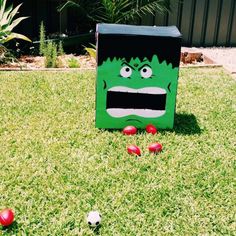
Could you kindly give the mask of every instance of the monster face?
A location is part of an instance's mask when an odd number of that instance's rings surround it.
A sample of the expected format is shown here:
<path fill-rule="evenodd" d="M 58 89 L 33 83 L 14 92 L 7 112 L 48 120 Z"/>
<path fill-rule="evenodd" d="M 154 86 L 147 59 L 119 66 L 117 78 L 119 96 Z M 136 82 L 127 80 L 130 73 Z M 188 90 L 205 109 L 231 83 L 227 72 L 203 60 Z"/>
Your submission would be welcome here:
<path fill-rule="evenodd" d="M 167 65 L 166 62 L 159 63 L 158 57 L 155 54 L 150 62 L 145 57 L 143 61 L 138 58 L 132 59 L 129 62 L 123 59 L 113 59 L 112 61 L 109 59 L 102 64 L 98 69 L 99 78 L 97 82 L 97 98 L 96 103 L 97 109 L 96 118 L 96 122 L 99 127 L 108 127 L 121 128 L 134 123 L 138 127 L 145 127 L 147 124 L 152 123 L 158 125 L 163 124 L 172 117 L 175 109 L 175 102 L 177 83 L 178 69 L 173 69 L 171 64 Z M 172 119 L 169 123 L 173 123 Z"/>
<path fill-rule="evenodd" d="M 148 124 L 152 124 L 159 128 L 173 128 L 178 78 L 178 68 L 180 44 L 180 40 L 173 37 L 161 37 L 148 34 L 156 34 L 156 29 L 149 27 L 142 28 L 147 35 L 143 35 L 142 30 L 141 35 L 133 36 L 134 32 L 139 34 L 139 27 L 132 26 L 101 24 L 100 29 L 100 35 L 98 38 L 98 61 L 96 91 L 96 127 L 101 128 L 123 128 L 129 125 L 133 125 L 139 128 L 143 128 Z M 131 33 L 121 34 L 123 28 Z M 176 32 L 176 28 L 171 28 L 172 31 Z"/>

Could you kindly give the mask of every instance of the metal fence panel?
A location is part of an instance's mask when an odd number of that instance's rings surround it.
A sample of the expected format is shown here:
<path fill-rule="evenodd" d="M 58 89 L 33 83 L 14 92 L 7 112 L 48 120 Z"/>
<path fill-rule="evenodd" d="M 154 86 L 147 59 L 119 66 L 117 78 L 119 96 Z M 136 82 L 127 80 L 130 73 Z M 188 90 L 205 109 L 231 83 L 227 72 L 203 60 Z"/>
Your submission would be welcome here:
<path fill-rule="evenodd" d="M 219 16 L 220 19 L 219 24 L 218 32 L 217 43 L 215 44 L 220 45 L 225 45 L 226 43 L 227 38 L 227 34 L 229 22 L 230 10 L 231 4 L 231 0 L 227 0 L 229 1 L 225 1 L 223 5 L 222 3 L 221 10 Z"/>
<path fill-rule="evenodd" d="M 236 4 L 234 0 L 234 12 L 232 21 L 232 25 L 231 30 L 232 30 L 230 35 L 229 38 L 229 44 L 231 43 L 235 45 L 236 45 L 236 14 L 235 10 L 236 12 L 236 6 L 235 6 Z"/>
<path fill-rule="evenodd" d="M 140 24 L 149 25 L 176 25 L 180 30 L 183 35 L 183 45 L 188 46 L 236 46 L 236 0 L 170 0 L 172 12 L 168 14 L 162 14 L 158 13 L 154 16 L 149 15 L 142 18 Z"/>
<path fill-rule="evenodd" d="M 199 0 L 195 2 L 196 6 L 195 7 L 195 12 L 193 28 L 192 34 L 192 38 L 190 42 L 190 44 L 192 44 L 196 46 L 200 46 L 203 42 L 204 38 L 204 31 L 203 31 L 206 19 L 204 8 L 205 5 L 207 1 L 205 0 Z"/>
<path fill-rule="evenodd" d="M 236 0 L 170 0 L 172 12 L 168 14 L 162 14 L 158 13 L 154 16 L 152 15 L 148 15 L 142 18 L 139 23 L 143 25 L 176 25 L 179 29 L 183 36 L 183 45 L 188 46 L 236 46 Z M 49 33 L 58 32 L 60 27 L 59 26 L 63 24 L 65 29 L 71 32 L 74 27 L 75 22 L 72 14 L 68 14 L 69 18 L 67 20 L 64 16 L 64 22 L 59 22 L 59 14 L 56 10 L 56 6 L 59 4 L 60 0 L 24 0 L 24 3 L 21 9 L 21 14 L 24 16 L 30 16 L 30 18 L 20 24 L 17 28 L 21 33 L 25 33 L 25 29 L 27 29 L 27 36 L 32 37 L 38 37 L 39 32 L 39 23 L 43 20 Z M 16 5 L 22 2 L 22 0 L 13 0 Z"/>

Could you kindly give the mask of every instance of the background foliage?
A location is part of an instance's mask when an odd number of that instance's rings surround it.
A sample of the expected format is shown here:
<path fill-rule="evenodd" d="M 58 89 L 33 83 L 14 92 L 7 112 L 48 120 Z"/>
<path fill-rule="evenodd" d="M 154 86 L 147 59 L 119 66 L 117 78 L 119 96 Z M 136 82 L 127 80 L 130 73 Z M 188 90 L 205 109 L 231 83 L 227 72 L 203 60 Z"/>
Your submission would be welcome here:
<path fill-rule="evenodd" d="M 27 17 L 23 17 L 15 18 L 16 14 L 17 14 L 19 9 L 22 4 L 19 4 L 17 7 L 13 8 L 13 4 L 6 8 L 7 0 L 0 0 L 0 44 L 3 44 L 15 38 L 24 40 L 32 42 L 31 41 L 28 37 L 27 37 L 21 34 L 15 33 L 14 34 L 13 29 L 23 20 L 29 18 Z"/>
<path fill-rule="evenodd" d="M 80 13 L 89 19 L 94 22 L 115 23 L 130 23 L 131 21 L 135 22 L 140 17 L 144 15 L 149 13 L 154 14 L 158 12 L 164 13 L 170 10 L 170 5 L 169 0 L 97 0 L 93 1 L 79 0 L 70 0 L 59 6 L 58 11 L 62 11 L 68 7 L 76 7 L 80 9 Z"/>

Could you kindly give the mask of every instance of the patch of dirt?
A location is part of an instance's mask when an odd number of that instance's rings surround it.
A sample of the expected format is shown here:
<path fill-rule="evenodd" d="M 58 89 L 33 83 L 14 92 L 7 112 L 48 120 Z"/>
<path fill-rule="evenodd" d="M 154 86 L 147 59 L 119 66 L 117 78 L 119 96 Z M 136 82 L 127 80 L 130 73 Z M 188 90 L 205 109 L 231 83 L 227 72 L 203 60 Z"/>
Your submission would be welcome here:
<path fill-rule="evenodd" d="M 222 66 L 232 73 L 236 74 L 236 48 L 191 48 L 181 47 L 181 56 L 180 67 L 203 67 L 208 66 L 213 67 L 218 66 Z M 7 64 L 1 64 L 0 68 L 9 70 L 13 69 L 21 69 L 32 70 L 43 69 L 45 68 L 44 63 L 44 58 L 37 56 L 23 56 L 18 60 L 20 61 Z M 59 68 L 64 69 L 69 69 L 68 61 L 72 58 L 78 60 L 79 64 L 79 68 L 84 69 L 92 69 L 96 68 L 96 60 L 87 55 L 82 55 L 76 56 L 72 54 L 68 54 L 59 57 Z"/>
<path fill-rule="evenodd" d="M 221 64 L 222 64 L 225 69 L 232 73 L 236 73 L 236 47 L 233 48 L 229 47 L 228 48 L 224 47 L 213 47 L 211 48 L 200 48 L 200 49 L 204 54 L 205 55 L 213 59 L 216 63 Z"/>
<path fill-rule="evenodd" d="M 210 57 L 206 55 L 203 52 L 200 48 L 192 48 L 182 47 L 181 49 L 181 53 L 180 66 L 183 67 L 192 67 L 200 66 L 198 67 L 210 66 L 212 67 L 217 66 L 221 66 L 221 64 L 220 64 L 215 61 Z"/>
<path fill-rule="evenodd" d="M 180 63 L 184 65 L 188 64 L 192 64 L 203 63 L 203 61 L 204 61 L 202 52 L 198 50 L 194 50 L 190 48 L 186 48 L 182 47 L 181 50 L 181 56 Z"/>
<path fill-rule="evenodd" d="M 31 70 L 41 69 L 45 68 L 44 63 L 44 57 L 36 56 L 29 56 L 25 55 L 25 56 L 20 57 L 17 62 L 14 62 L 6 64 L 1 64 L 0 67 L 1 68 L 22 69 L 33 69 Z M 66 54 L 68 55 L 59 56 L 58 59 L 58 67 L 56 68 L 66 68 L 64 69 L 70 68 L 69 63 L 68 61 L 72 58 L 77 60 L 79 65 L 78 68 L 84 69 L 91 68 L 95 68 L 96 66 L 96 60 L 93 58 L 89 56 L 85 55 L 75 56 L 72 54 Z"/>

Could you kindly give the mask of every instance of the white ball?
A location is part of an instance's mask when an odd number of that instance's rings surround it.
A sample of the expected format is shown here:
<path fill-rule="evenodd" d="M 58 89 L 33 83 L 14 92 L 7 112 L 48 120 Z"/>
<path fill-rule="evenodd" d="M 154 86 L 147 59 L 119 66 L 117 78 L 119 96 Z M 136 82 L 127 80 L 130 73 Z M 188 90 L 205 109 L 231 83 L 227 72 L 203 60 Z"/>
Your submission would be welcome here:
<path fill-rule="evenodd" d="M 88 226 L 94 227 L 98 226 L 101 222 L 101 216 L 99 212 L 97 211 L 92 211 L 88 213 L 87 218 L 87 223 L 90 225 Z"/>

